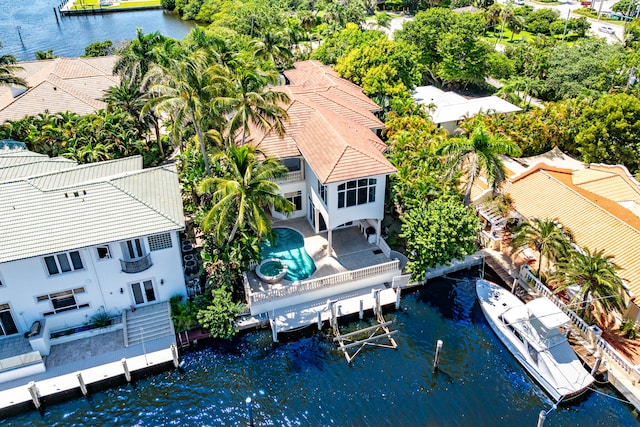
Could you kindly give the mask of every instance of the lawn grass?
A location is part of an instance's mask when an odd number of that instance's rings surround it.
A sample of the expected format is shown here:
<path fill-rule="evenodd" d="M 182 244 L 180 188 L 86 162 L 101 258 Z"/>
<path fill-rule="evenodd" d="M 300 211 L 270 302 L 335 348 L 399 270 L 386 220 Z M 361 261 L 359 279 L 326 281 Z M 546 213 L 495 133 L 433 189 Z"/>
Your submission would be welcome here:
<path fill-rule="evenodd" d="M 161 0 L 130 0 L 122 1 L 114 0 L 119 4 L 111 6 L 100 6 L 99 1 L 101 0 L 77 0 L 71 9 L 72 10 L 78 10 L 107 9 L 123 9 L 145 7 L 156 7 L 161 5 Z"/>
<path fill-rule="evenodd" d="M 512 33 L 509 29 L 505 27 L 502 39 L 498 42 L 503 45 L 510 45 L 518 42 L 533 39 L 537 35 L 524 30 L 517 34 Z M 493 32 L 487 31 L 483 38 L 490 43 L 493 44 L 500 39 L 500 30 Z M 571 45 L 578 37 L 575 33 L 570 33 L 566 35 L 564 41 Z M 562 35 L 553 35 L 553 37 L 559 40 L 562 40 Z M 513 40 L 511 39 L 513 34 Z"/>

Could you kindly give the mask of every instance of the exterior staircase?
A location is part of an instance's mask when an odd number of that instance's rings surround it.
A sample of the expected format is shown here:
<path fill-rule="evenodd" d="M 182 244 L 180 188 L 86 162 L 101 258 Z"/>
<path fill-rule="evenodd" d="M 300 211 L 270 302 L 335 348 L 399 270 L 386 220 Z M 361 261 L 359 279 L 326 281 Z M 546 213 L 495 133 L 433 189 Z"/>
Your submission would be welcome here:
<path fill-rule="evenodd" d="M 130 346 L 168 336 L 176 336 L 171 318 L 171 313 L 169 301 L 136 308 L 135 310 L 125 310 L 123 313 L 123 325 L 125 346 Z"/>

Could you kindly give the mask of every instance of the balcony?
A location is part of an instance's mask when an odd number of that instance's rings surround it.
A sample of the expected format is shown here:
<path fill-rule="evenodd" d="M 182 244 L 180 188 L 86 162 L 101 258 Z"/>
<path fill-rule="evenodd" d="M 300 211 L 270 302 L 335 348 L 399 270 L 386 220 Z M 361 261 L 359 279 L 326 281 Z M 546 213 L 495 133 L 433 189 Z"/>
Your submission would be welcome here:
<path fill-rule="evenodd" d="M 139 259 L 135 260 L 120 260 L 121 266 L 122 271 L 129 274 L 138 273 L 146 270 L 152 266 L 153 264 L 149 253 L 143 257 Z"/>
<path fill-rule="evenodd" d="M 275 181 L 277 184 L 281 184 L 295 182 L 304 180 L 304 175 L 302 170 L 299 170 L 295 171 L 289 171 L 287 175 L 284 177 L 276 179 Z"/>

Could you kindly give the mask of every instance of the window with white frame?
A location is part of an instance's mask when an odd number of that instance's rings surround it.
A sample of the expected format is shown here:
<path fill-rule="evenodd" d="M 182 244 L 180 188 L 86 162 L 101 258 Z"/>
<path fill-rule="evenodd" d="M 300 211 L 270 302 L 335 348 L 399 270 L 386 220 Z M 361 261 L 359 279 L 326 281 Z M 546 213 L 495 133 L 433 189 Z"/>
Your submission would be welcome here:
<path fill-rule="evenodd" d="M 110 249 L 108 245 L 103 245 L 105 246 L 100 246 L 96 247 L 97 257 L 101 260 L 106 259 L 110 259 L 111 257 Z"/>
<path fill-rule="evenodd" d="M 326 206 L 327 200 L 327 186 L 324 185 L 323 186 L 319 180 L 317 185 L 318 187 L 318 194 L 325 204 Z"/>
<path fill-rule="evenodd" d="M 150 251 L 155 251 L 170 248 L 172 247 L 172 242 L 170 233 L 165 233 L 161 234 L 155 235 L 148 237 L 148 242 Z"/>
<path fill-rule="evenodd" d="M 54 293 L 42 295 L 36 297 L 37 302 L 50 301 L 52 310 L 43 313 L 44 316 L 48 316 L 66 311 L 89 307 L 89 303 L 79 303 L 76 299 L 77 294 L 85 293 L 85 288 L 82 287 L 72 289 Z"/>
<path fill-rule="evenodd" d="M 18 333 L 18 330 L 16 326 L 15 322 L 11 313 L 10 305 L 7 303 L 3 304 L 0 304 L 0 336 L 5 335 L 10 335 Z"/>
<path fill-rule="evenodd" d="M 136 239 L 129 240 L 121 243 L 124 257 L 127 260 L 136 260 L 145 256 L 146 254 L 145 248 L 143 243 L 141 239 L 138 238 Z"/>
<path fill-rule="evenodd" d="M 338 208 L 350 207 L 375 202 L 376 184 L 376 179 L 370 178 L 368 179 L 360 179 L 346 182 L 338 186 Z"/>
<path fill-rule="evenodd" d="M 84 269 L 81 257 L 79 251 L 72 251 L 44 257 L 44 261 L 49 275 L 55 275 Z"/>
<path fill-rule="evenodd" d="M 301 191 L 296 191 L 298 192 L 292 192 L 286 193 L 285 192 L 284 197 L 295 205 L 295 211 L 299 211 L 302 210 L 302 202 Z"/>

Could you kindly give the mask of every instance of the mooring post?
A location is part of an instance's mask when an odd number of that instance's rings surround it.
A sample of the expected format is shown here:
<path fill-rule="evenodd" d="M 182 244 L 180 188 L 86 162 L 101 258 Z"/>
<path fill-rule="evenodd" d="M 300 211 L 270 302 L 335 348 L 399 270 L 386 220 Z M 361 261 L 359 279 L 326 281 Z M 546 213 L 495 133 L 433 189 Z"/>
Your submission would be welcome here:
<path fill-rule="evenodd" d="M 515 294 L 516 289 L 518 281 L 518 278 L 514 278 L 514 280 L 512 286 L 511 293 L 514 294 Z"/>
<path fill-rule="evenodd" d="M 598 370 L 601 362 L 602 360 L 602 356 L 598 356 L 595 361 L 594 367 L 593 367 L 591 371 L 591 375 L 594 376 Z"/>
<path fill-rule="evenodd" d="M 41 406 L 40 397 L 39 391 L 37 386 L 35 382 L 32 381 L 28 383 L 28 389 L 31 396 L 36 409 L 40 409 Z"/>
<path fill-rule="evenodd" d="M 175 368 L 178 368 L 180 363 L 179 360 L 179 356 L 177 347 L 175 343 L 173 343 L 170 345 L 171 355 L 172 353 L 173 363 Z"/>
<path fill-rule="evenodd" d="M 364 303 L 363 299 L 360 299 L 359 302 L 359 319 L 362 320 L 364 316 Z"/>
<path fill-rule="evenodd" d="M 252 411 L 252 401 L 251 397 L 247 397 L 245 401 L 247 406 L 248 417 L 249 421 L 249 426 L 252 427 L 254 426 L 254 423 Z"/>
<path fill-rule="evenodd" d="M 546 418 L 547 413 L 543 410 L 541 410 L 539 414 L 537 425 L 537 427 L 543 427 L 544 422 Z"/>
<path fill-rule="evenodd" d="M 128 367 L 126 358 L 122 358 L 121 361 L 124 371 L 125 377 L 127 381 L 127 382 L 131 382 L 132 377 Z"/>
<path fill-rule="evenodd" d="M 338 334 L 337 333 L 337 304 L 336 304 L 332 302 L 331 309 L 332 329 L 333 327 L 334 333 Z"/>
<path fill-rule="evenodd" d="M 433 371 L 437 370 L 438 369 L 439 361 L 439 355 L 443 345 L 443 341 L 442 340 L 438 340 L 437 342 L 435 356 L 434 355 Z"/>
<path fill-rule="evenodd" d="M 76 373 L 76 376 L 78 380 L 80 388 L 81 391 L 84 396 L 87 396 L 88 392 L 86 385 L 82 376 L 82 374 L 80 371 Z"/>
<path fill-rule="evenodd" d="M 396 294 L 395 309 L 398 310 L 400 309 L 401 291 L 401 288 L 397 286 L 396 290 Z"/>
<path fill-rule="evenodd" d="M 275 321 L 274 319 L 271 319 L 269 320 L 272 331 L 272 336 L 273 342 L 278 342 L 278 338 L 276 326 Z"/>
<path fill-rule="evenodd" d="M 321 311 L 318 311 L 317 314 L 317 327 L 319 331 L 322 330 L 322 316 Z"/>

